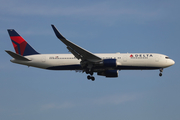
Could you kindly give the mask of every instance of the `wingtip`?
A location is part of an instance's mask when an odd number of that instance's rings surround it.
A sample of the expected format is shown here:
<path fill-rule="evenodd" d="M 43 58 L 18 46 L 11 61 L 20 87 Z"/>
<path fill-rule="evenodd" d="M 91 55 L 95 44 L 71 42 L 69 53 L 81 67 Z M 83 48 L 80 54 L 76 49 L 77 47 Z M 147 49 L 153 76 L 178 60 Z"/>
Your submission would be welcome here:
<path fill-rule="evenodd" d="M 8 53 L 9 51 L 10 50 L 6 50 L 4 51 Z"/>
<path fill-rule="evenodd" d="M 52 23 L 51 25 L 52 27 L 56 36 L 60 39 L 65 39 L 58 30 Z"/>
<path fill-rule="evenodd" d="M 56 35 L 58 34 L 56 33 L 60 33 L 59 32 L 56 27 L 52 24 L 51 25 L 52 27 Z"/>
<path fill-rule="evenodd" d="M 56 27 L 52 24 L 51 25 L 52 27 Z"/>

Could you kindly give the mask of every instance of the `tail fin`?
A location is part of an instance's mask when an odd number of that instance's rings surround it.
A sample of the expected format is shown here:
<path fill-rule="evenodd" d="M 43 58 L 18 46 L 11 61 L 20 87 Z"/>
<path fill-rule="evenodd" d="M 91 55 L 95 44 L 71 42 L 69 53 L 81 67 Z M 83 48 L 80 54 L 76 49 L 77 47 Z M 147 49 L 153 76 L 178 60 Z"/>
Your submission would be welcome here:
<path fill-rule="evenodd" d="M 13 29 L 8 29 L 8 32 L 12 41 L 12 43 L 17 54 L 24 56 L 38 54 L 40 54 L 34 50 L 20 35 Z"/>

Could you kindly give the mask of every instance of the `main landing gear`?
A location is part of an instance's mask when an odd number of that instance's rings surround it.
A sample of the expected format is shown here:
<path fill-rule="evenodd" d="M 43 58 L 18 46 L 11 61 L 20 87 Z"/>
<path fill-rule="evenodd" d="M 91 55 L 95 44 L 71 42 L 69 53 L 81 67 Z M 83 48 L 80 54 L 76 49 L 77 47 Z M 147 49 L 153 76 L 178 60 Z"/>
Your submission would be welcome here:
<path fill-rule="evenodd" d="M 160 68 L 160 71 L 159 76 L 161 77 L 162 76 L 163 68 Z"/>
<path fill-rule="evenodd" d="M 87 79 L 90 80 L 90 78 L 93 82 L 95 79 L 95 77 L 93 77 L 93 72 L 89 70 L 88 71 L 87 69 L 86 74 L 91 74 L 87 76 Z"/>

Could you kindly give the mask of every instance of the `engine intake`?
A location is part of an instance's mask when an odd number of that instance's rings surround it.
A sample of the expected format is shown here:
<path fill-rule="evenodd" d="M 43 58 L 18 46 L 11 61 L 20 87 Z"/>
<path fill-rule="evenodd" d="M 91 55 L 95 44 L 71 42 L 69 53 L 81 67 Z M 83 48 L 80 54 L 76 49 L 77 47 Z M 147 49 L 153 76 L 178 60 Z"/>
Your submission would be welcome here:
<path fill-rule="evenodd" d="M 114 68 L 117 67 L 118 64 L 116 59 L 105 59 L 99 63 L 98 64 L 102 66 L 110 68 Z"/>

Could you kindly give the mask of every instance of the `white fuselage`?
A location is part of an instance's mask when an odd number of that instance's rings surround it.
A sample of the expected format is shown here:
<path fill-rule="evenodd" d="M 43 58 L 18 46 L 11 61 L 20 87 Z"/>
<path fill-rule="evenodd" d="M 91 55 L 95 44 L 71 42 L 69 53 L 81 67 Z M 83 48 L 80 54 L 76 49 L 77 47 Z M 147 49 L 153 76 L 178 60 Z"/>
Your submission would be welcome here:
<path fill-rule="evenodd" d="M 165 68 L 170 66 L 174 64 L 175 62 L 171 59 L 165 55 L 161 54 L 151 53 L 116 53 L 112 54 L 96 54 L 94 55 L 98 56 L 103 59 L 116 59 L 118 64 L 117 63 L 117 67 L 111 69 L 122 70 L 137 70 L 156 69 Z M 11 62 L 35 67 L 44 69 L 57 70 L 82 70 L 82 68 L 80 64 L 80 60 L 79 60 L 73 56 L 75 55 L 69 54 L 39 54 L 35 55 L 23 56 L 25 57 L 31 60 L 32 61 L 24 61 L 13 59 L 12 58 Z M 101 68 L 97 68 L 96 72 L 99 69 L 103 69 L 103 65 Z"/>

